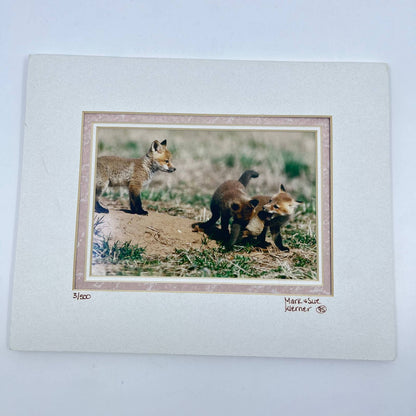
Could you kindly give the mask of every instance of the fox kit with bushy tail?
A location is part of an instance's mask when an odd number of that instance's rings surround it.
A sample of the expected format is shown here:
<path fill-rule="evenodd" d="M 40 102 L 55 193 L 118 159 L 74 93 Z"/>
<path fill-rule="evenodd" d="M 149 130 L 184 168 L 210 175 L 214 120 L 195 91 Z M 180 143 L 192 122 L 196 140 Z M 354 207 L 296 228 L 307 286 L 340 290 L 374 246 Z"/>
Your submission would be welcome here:
<path fill-rule="evenodd" d="M 246 226 L 254 214 L 254 210 L 259 201 L 254 198 L 250 198 L 247 194 L 245 189 L 250 179 L 258 177 L 258 173 L 252 170 L 246 170 L 238 180 L 229 180 L 224 182 L 217 188 L 212 197 L 210 207 L 213 216 L 207 221 L 192 224 L 192 227 L 196 230 L 200 229 L 205 230 L 215 226 L 218 219 L 221 218 L 221 227 L 222 237 L 228 248 L 232 247 L 239 237 L 242 229 Z M 229 224 L 231 218 L 233 219 L 230 235 L 229 228 Z"/>
<path fill-rule="evenodd" d="M 257 241 L 259 246 L 265 247 L 270 244 L 265 241 L 267 230 L 269 227 L 273 242 L 282 251 L 289 251 L 289 248 L 283 245 L 281 233 L 281 227 L 287 223 L 292 218 L 296 208 L 301 202 L 297 201 L 288 193 L 286 191 L 282 184 L 278 193 L 273 196 L 255 196 L 259 203 L 254 216 L 247 226 L 246 229 L 252 237 L 258 236 Z"/>
<path fill-rule="evenodd" d="M 146 155 L 137 159 L 117 157 L 118 156 L 102 156 L 97 158 L 96 189 L 95 211 L 99 213 L 108 213 L 109 210 L 100 205 L 99 198 L 108 186 L 127 186 L 129 192 L 130 206 L 132 213 L 140 215 L 146 215 L 149 213 L 143 209 L 140 194 L 142 188 L 149 184 L 154 174 L 159 171 L 166 172 L 173 172 L 176 170 L 171 161 L 171 155 L 166 146 L 168 141 L 164 140 L 161 142 L 155 139 L 152 143 Z"/>

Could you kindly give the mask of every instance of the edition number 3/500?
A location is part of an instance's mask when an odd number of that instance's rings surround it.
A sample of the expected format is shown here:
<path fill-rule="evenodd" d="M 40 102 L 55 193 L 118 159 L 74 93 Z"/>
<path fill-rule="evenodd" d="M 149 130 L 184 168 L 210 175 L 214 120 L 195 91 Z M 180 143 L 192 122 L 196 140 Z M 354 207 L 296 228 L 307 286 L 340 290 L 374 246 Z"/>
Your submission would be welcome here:
<path fill-rule="evenodd" d="M 79 292 L 75 292 L 74 294 L 73 292 L 73 299 L 80 300 L 87 300 L 91 299 L 91 294 L 83 294 Z"/>

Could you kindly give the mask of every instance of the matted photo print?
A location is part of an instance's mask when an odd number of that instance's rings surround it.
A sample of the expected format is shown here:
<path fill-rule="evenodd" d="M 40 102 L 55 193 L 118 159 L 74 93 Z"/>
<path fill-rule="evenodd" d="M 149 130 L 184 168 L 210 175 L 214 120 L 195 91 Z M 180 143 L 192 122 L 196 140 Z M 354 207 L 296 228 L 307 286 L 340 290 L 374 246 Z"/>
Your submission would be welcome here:
<path fill-rule="evenodd" d="M 112 290 L 314 295 L 333 296 L 331 193 L 331 116 L 255 116 L 123 113 L 115 112 L 84 112 L 82 129 L 73 285 L 74 290 Z"/>
<path fill-rule="evenodd" d="M 389 110 L 389 75 L 385 64 L 276 62 L 36 55 L 29 58 L 19 212 L 10 325 L 10 347 L 16 350 L 65 351 L 390 360 L 395 358 L 395 322 Z"/>

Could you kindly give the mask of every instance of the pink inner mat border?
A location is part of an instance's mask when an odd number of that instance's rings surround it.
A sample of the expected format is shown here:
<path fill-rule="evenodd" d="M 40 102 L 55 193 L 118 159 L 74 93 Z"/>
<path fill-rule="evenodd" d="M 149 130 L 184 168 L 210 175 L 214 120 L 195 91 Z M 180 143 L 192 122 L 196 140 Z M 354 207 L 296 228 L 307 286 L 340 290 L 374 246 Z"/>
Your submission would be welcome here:
<path fill-rule="evenodd" d="M 263 294 L 319 296 L 333 296 L 332 256 L 331 163 L 331 144 L 332 120 L 330 116 L 264 116 L 218 115 L 152 114 L 135 113 L 83 112 L 83 124 L 82 131 L 78 213 L 76 229 L 76 236 L 73 285 L 73 290 L 140 291 L 218 293 Z M 246 280 L 242 283 L 228 279 L 219 283 L 209 278 L 200 278 L 202 282 L 169 282 L 170 277 L 160 277 L 160 281 L 145 281 L 117 282 L 117 277 L 112 281 L 99 282 L 87 281 L 85 268 L 87 252 L 88 230 L 90 191 L 89 193 L 90 162 L 92 147 L 93 128 L 95 123 L 146 124 L 175 125 L 236 126 L 265 127 L 269 126 L 290 127 L 319 127 L 321 134 L 321 213 L 320 217 L 321 227 L 322 283 L 303 285 L 287 281 L 287 284 L 270 284 L 267 280 L 255 281 L 254 279 Z"/>

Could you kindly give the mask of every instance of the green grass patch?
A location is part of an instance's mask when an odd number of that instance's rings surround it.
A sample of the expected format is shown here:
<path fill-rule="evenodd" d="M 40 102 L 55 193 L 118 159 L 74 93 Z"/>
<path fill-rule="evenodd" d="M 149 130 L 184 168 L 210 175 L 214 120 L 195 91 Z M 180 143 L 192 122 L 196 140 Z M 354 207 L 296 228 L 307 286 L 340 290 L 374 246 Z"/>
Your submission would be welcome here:
<path fill-rule="evenodd" d="M 252 260 L 247 256 L 238 254 L 234 255 L 232 259 L 227 258 L 224 254 L 224 250 L 220 248 L 218 249 L 204 249 L 200 250 L 192 249 L 186 250 L 178 249 L 174 252 L 178 255 L 178 264 L 187 266 L 190 275 L 203 276 L 221 277 L 230 278 L 237 278 L 242 276 L 253 277 L 258 277 L 261 275 L 254 266 Z"/>
<path fill-rule="evenodd" d="M 309 259 L 300 255 L 296 255 L 293 259 L 293 263 L 295 267 L 306 267 L 311 265 L 312 263 L 313 262 Z"/>
<path fill-rule="evenodd" d="M 147 204 L 147 209 L 157 212 L 164 213 L 174 216 L 184 215 L 185 214 L 185 210 L 178 206 L 176 207 L 166 207 L 156 204 Z"/>
<path fill-rule="evenodd" d="M 302 201 L 304 201 L 300 207 L 302 214 L 306 215 L 311 214 L 315 215 L 316 213 L 316 209 L 315 200 L 306 200 L 306 198 L 300 197 L 299 199 Z"/>
<path fill-rule="evenodd" d="M 296 229 L 287 228 L 286 233 L 287 237 L 286 239 L 290 245 L 290 247 L 297 248 L 305 249 L 312 248 L 316 247 L 316 237 L 300 230 Z"/>
<path fill-rule="evenodd" d="M 253 139 L 255 138 L 250 138 L 249 140 L 248 138 L 247 144 L 250 149 L 258 151 L 267 149 L 269 146 L 263 142 Z"/>
<path fill-rule="evenodd" d="M 254 157 L 249 155 L 243 154 L 242 154 L 239 159 L 240 165 L 243 170 L 252 168 L 252 167 L 260 165 L 262 162 L 258 160 Z"/>
<path fill-rule="evenodd" d="M 212 196 L 211 194 L 182 194 L 179 196 L 182 203 L 197 207 L 209 207 Z"/>
<path fill-rule="evenodd" d="M 163 207 L 158 207 L 157 204 L 147 205 L 150 208 L 160 212 L 175 212 L 179 211 L 184 212 L 178 205 L 189 205 L 198 209 L 198 208 L 209 207 L 212 196 L 211 194 L 197 194 L 186 192 L 186 190 L 175 192 L 165 189 L 161 189 L 157 190 L 153 189 L 146 189 L 141 192 L 142 201 L 170 203 L 174 201 L 174 205 L 169 208 Z"/>
<path fill-rule="evenodd" d="M 236 158 L 234 153 L 227 153 L 226 155 L 218 157 L 216 157 L 212 159 L 211 160 L 214 165 L 224 165 L 228 168 L 233 168 L 236 164 Z"/>
<path fill-rule="evenodd" d="M 242 171 L 243 170 L 249 169 L 262 164 L 263 162 L 259 160 L 253 155 L 243 153 L 238 158 L 234 153 L 230 153 L 222 156 L 211 159 L 213 164 L 219 166 L 224 166 L 228 168 L 240 167 Z"/>
<path fill-rule="evenodd" d="M 284 165 L 283 170 L 286 176 L 290 179 L 298 177 L 302 175 L 303 173 L 308 174 L 309 172 L 309 167 L 301 158 L 297 156 L 292 152 L 287 151 L 283 151 L 282 154 Z"/>
<path fill-rule="evenodd" d="M 155 202 L 164 201 L 171 201 L 176 199 L 177 197 L 177 193 L 170 190 L 162 189 L 145 189 L 141 191 L 141 197 L 143 200 Z"/>
<path fill-rule="evenodd" d="M 120 199 L 122 194 L 121 193 L 119 190 L 107 190 L 101 195 L 105 198 L 108 198 L 112 200 L 116 200 Z"/>
<path fill-rule="evenodd" d="M 130 155 L 130 157 L 137 157 L 139 156 L 141 152 L 139 148 L 138 143 L 133 141 L 129 141 L 125 143 L 122 146 L 126 153 Z"/>
<path fill-rule="evenodd" d="M 93 246 L 93 258 L 100 259 L 113 264 L 116 264 L 120 262 L 126 262 L 131 261 L 138 262 L 143 261 L 143 254 L 145 253 L 145 249 L 129 242 L 122 243 L 118 241 L 111 244 L 108 238 L 104 238 L 100 239 L 95 239 Z"/>

